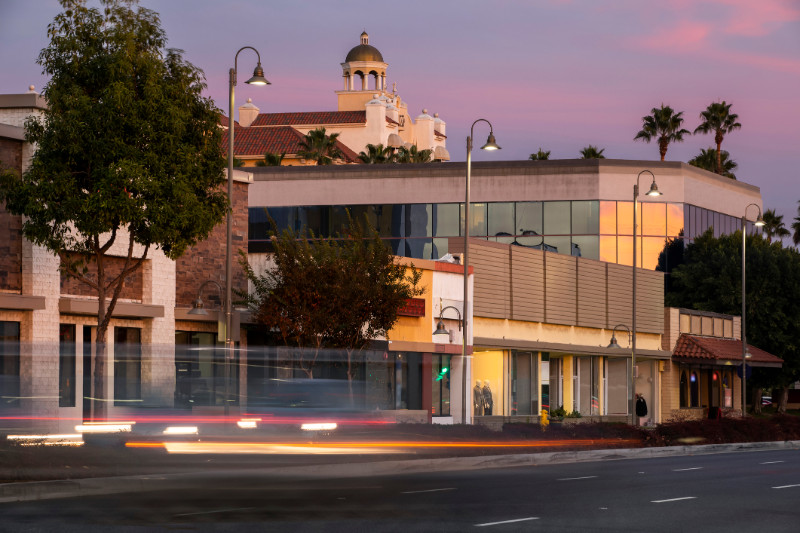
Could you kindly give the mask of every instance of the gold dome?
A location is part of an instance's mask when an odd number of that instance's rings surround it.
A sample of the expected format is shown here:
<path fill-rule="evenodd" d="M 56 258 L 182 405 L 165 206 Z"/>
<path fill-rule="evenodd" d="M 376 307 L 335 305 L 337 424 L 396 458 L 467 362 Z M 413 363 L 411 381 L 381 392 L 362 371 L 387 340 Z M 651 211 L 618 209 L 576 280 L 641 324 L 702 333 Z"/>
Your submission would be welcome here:
<path fill-rule="evenodd" d="M 350 50 L 346 57 L 345 62 L 355 62 L 359 61 L 374 62 L 384 62 L 382 55 L 378 49 L 368 43 L 368 34 L 364 31 L 361 35 L 361 43 Z"/>

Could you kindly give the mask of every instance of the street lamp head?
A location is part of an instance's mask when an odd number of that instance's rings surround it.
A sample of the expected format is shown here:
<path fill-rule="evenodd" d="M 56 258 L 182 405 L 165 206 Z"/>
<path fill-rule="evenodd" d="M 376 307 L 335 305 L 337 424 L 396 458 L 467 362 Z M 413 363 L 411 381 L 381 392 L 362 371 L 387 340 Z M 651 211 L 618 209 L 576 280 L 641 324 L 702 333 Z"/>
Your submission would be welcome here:
<path fill-rule="evenodd" d="M 206 316 L 209 314 L 205 311 L 202 299 L 199 296 L 195 301 L 192 309 L 187 314 L 194 315 Z"/>
<path fill-rule="evenodd" d="M 495 136 L 494 136 L 492 131 L 490 131 L 487 141 L 485 145 L 480 148 L 486 150 L 492 151 L 501 149 L 501 147 L 496 144 Z"/>
<path fill-rule="evenodd" d="M 610 342 L 608 346 L 608 348 L 621 348 L 621 347 L 617 342 L 617 340 L 615 336 L 615 333 L 612 333 L 612 337 Z"/>
<path fill-rule="evenodd" d="M 760 212 L 759 214 L 755 222 L 754 221 L 755 226 L 760 227 L 762 227 L 766 225 L 766 224 Z"/>
<path fill-rule="evenodd" d="M 254 69 L 253 76 L 248 80 L 245 83 L 253 85 L 257 85 L 262 86 L 271 84 L 264 76 L 264 72 L 262 67 L 260 61 L 259 61 L 256 68 Z"/>
<path fill-rule="evenodd" d="M 653 197 L 657 196 L 661 196 L 662 194 L 658 189 L 654 178 L 653 180 L 649 190 L 646 194 Z"/>
<path fill-rule="evenodd" d="M 449 331 L 447 330 L 445 325 L 442 319 L 440 318 L 437 322 L 437 327 L 435 331 L 434 330 L 433 335 L 449 335 Z"/>

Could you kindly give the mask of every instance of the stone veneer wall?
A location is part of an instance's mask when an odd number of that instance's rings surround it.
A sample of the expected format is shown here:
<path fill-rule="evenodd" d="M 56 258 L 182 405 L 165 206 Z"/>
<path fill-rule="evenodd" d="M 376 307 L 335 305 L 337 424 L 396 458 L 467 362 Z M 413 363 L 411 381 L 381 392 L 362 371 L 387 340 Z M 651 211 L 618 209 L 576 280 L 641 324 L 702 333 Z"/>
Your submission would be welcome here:
<path fill-rule="evenodd" d="M 192 308 L 201 284 L 208 280 L 216 281 L 225 290 L 225 265 L 226 225 L 224 220 L 212 232 L 207 239 L 188 250 L 177 262 L 177 270 L 175 291 L 177 307 Z M 233 229 L 232 233 L 233 257 L 233 288 L 240 290 L 247 290 L 247 281 L 243 271 L 239 264 L 239 250 L 247 252 L 248 226 L 248 183 L 234 181 L 233 188 Z M 203 298 L 206 308 L 219 308 L 222 294 L 210 283 L 204 289 Z"/>
<path fill-rule="evenodd" d="M 149 261 L 146 261 L 144 265 L 123 280 L 123 287 L 119 297 L 128 300 L 143 301 L 143 270 Z M 88 285 L 62 272 L 60 276 L 60 291 L 62 295 L 97 297 L 96 291 Z M 121 272 L 125 261 L 125 257 L 106 257 L 104 261 L 107 282 Z M 89 261 L 86 265 L 88 269 L 87 276 L 95 281 L 97 277 L 97 266 L 95 261 Z"/>

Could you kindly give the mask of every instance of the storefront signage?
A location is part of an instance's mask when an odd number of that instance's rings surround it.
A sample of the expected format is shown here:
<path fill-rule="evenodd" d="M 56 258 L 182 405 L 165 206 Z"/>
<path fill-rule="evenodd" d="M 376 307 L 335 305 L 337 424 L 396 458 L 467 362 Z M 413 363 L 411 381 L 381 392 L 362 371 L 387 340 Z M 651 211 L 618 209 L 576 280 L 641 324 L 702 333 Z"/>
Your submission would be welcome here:
<path fill-rule="evenodd" d="M 425 300 L 418 298 L 410 298 L 412 299 L 407 299 L 405 305 L 397 313 L 402 316 L 423 317 L 425 316 Z"/>

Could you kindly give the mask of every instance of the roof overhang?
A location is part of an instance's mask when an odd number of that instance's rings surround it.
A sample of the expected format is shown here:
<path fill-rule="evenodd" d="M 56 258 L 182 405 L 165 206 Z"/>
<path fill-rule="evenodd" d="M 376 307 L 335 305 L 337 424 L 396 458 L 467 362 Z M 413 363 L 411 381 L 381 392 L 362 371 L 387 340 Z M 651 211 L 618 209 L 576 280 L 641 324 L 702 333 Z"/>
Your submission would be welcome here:
<path fill-rule="evenodd" d="M 735 368 L 741 366 L 741 359 L 735 360 L 726 359 L 692 358 L 683 357 L 675 358 L 674 356 L 673 361 L 680 365 L 702 366 L 713 367 L 730 367 Z M 747 366 L 753 367 L 776 368 L 781 368 L 783 363 L 774 362 L 752 361 L 751 359 L 747 359 Z"/>
<path fill-rule="evenodd" d="M 622 348 L 611 348 L 600 346 L 593 346 L 558 343 L 510 339 L 500 339 L 476 337 L 473 342 L 476 352 L 482 348 L 499 349 L 525 350 L 587 355 L 601 355 L 613 357 L 631 357 L 631 350 Z M 672 356 L 670 351 L 637 348 L 636 353 L 637 357 L 668 360 Z"/>
<path fill-rule="evenodd" d="M 26 295 L 16 294 L 0 293 L 0 309 L 7 310 L 20 310 L 24 311 L 41 310 L 46 308 L 45 301 L 45 297 L 41 296 Z"/>
<path fill-rule="evenodd" d="M 132 302 L 120 302 L 118 301 L 114 309 L 113 314 L 114 318 L 129 318 L 148 319 L 164 317 L 164 306 L 138 303 Z M 96 316 L 98 313 L 98 304 L 97 300 L 82 299 L 77 298 L 61 297 L 59 300 L 59 310 L 62 314 L 83 315 L 89 315 Z"/>

